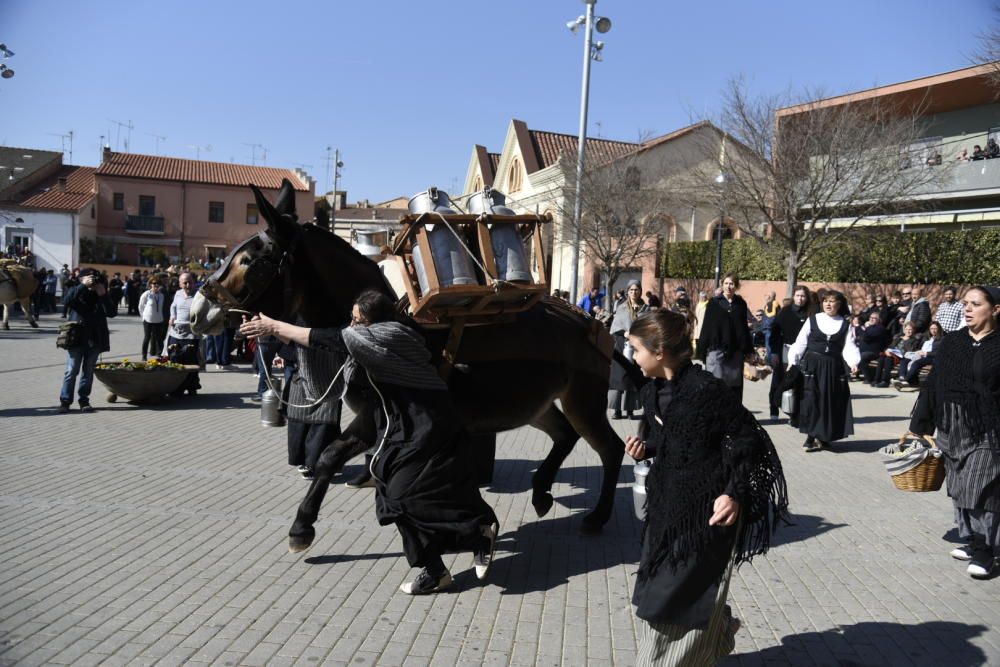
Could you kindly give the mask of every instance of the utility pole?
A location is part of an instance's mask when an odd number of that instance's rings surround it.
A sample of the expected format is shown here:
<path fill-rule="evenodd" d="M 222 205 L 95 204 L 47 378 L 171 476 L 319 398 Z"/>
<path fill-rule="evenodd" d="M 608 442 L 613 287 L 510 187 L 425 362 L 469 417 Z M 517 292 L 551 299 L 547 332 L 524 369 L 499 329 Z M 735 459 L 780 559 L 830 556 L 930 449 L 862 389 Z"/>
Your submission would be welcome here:
<path fill-rule="evenodd" d="M 334 165 L 334 181 L 333 185 L 334 203 L 334 210 L 336 210 L 336 203 L 338 199 L 338 194 L 337 194 L 339 179 L 341 175 L 340 172 L 340 168 L 344 166 L 343 162 L 339 158 L 340 155 L 339 148 L 335 150 Z"/>

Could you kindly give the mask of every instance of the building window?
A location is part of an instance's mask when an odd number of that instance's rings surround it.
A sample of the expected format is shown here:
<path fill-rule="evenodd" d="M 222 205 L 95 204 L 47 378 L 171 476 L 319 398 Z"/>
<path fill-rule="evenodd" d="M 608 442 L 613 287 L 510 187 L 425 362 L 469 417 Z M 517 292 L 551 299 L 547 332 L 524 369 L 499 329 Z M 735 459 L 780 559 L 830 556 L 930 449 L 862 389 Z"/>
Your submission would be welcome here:
<path fill-rule="evenodd" d="M 209 206 L 208 221 L 211 223 L 224 223 L 224 202 L 209 201 Z"/>
<path fill-rule="evenodd" d="M 90 208 L 90 218 L 93 219 L 96 217 L 96 207 L 92 204 Z"/>
<path fill-rule="evenodd" d="M 124 193 L 116 192 L 113 195 L 113 210 L 124 210 Z"/>
<path fill-rule="evenodd" d="M 254 204 L 248 204 L 246 212 L 246 224 L 258 224 L 258 220 L 259 216 L 258 207 Z"/>
<path fill-rule="evenodd" d="M 508 171 L 508 176 L 507 180 L 508 184 L 508 192 L 516 192 L 520 190 L 522 186 L 522 171 L 519 159 L 514 158 Z"/>
<path fill-rule="evenodd" d="M 155 216 L 155 197 L 151 196 L 141 195 L 139 197 L 139 216 Z"/>
<path fill-rule="evenodd" d="M 226 246 L 206 245 L 205 248 L 207 261 L 213 265 L 206 268 L 218 268 L 217 262 L 226 257 L 227 253 L 226 250 Z"/>
<path fill-rule="evenodd" d="M 474 181 L 472 188 L 472 192 L 480 192 L 483 188 L 483 182 L 480 176 L 477 176 Z"/>

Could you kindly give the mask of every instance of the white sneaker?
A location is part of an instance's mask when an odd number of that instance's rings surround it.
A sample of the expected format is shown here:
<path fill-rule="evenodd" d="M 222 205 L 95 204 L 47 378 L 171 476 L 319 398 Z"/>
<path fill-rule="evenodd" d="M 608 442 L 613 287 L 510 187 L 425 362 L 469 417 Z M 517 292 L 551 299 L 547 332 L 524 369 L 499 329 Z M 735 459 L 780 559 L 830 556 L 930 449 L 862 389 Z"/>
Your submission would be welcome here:
<path fill-rule="evenodd" d="M 440 578 L 436 579 L 428 573 L 426 569 L 422 569 L 414 581 L 404 583 L 400 586 L 400 590 L 405 593 L 411 595 L 421 595 L 439 592 L 449 587 L 452 583 L 452 578 L 447 569 Z"/>
<path fill-rule="evenodd" d="M 978 579 L 984 579 L 990 577 L 994 569 L 994 559 L 991 558 L 989 561 L 983 562 L 978 562 L 974 561 L 969 564 L 967 568 L 967 573 L 972 577 Z"/>
<path fill-rule="evenodd" d="M 488 553 L 486 549 L 474 551 L 474 568 L 477 579 L 484 580 L 487 576 L 492 563 L 495 551 L 496 541 L 499 525 L 495 523 L 488 526 L 484 526 L 481 528 L 483 536 L 489 540 Z"/>
<path fill-rule="evenodd" d="M 970 561 L 972 558 L 971 548 L 967 545 L 962 545 L 951 550 L 949 554 L 952 558 L 963 561 Z"/>

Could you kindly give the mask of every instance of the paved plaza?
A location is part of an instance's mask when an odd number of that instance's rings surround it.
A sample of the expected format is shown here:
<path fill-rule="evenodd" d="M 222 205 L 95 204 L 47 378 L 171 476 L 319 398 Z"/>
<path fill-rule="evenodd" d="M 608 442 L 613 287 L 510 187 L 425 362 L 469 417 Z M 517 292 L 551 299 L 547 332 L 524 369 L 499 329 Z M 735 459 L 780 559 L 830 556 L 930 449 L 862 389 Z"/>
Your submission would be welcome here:
<path fill-rule="evenodd" d="M 261 427 L 258 407 L 248 401 L 257 383 L 247 365 L 202 374 L 202 395 L 149 407 L 107 402 L 99 382 L 92 396 L 96 414 L 56 414 L 64 354 L 53 345 L 59 318 L 43 315 L 41 331 L 30 330 L 19 316 L 0 340 L 0 665 L 209 664 L 236 665 L 632 665 L 639 627 L 630 605 L 641 528 L 632 511 L 630 464 L 623 467 L 613 518 L 599 537 L 579 535 L 580 517 L 595 504 L 601 470 L 596 455 L 581 442 L 556 478 L 554 510 L 539 520 L 530 505 L 530 476 L 549 444 L 541 433 L 528 427 L 500 435 L 494 481 L 483 493 L 502 521 L 495 566 L 485 584 L 475 580 L 470 553 L 445 557 L 456 583 L 447 593 L 413 598 L 396 591 L 411 576 L 396 530 L 375 523 L 371 490 L 350 490 L 336 477 L 319 518 L 316 542 L 304 555 L 287 553 L 287 531 L 307 484 L 286 463 L 285 430 Z M 786 425 L 765 420 L 785 466 L 795 524 L 781 529 L 774 550 L 737 571 L 729 600 L 744 624 L 727 665 L 1000 665 L 1000 580 L 975 581 L 948 554 L 953 538 L 950 503 L 944 492 L 917 494 L 894 489 L 876 451 L 903 431 L 915 396 L 853 384 L 857 435 L 828 452 L 802 453 L 800 436 Z M 142 328 L 134 317 L 112 319 L 112 358 L 137 357 Z M 763 419 L 766 415 L 766 384 L 748 384 L 745 403 Z M 637 422 L 613 422 L 624 436 Z"/>

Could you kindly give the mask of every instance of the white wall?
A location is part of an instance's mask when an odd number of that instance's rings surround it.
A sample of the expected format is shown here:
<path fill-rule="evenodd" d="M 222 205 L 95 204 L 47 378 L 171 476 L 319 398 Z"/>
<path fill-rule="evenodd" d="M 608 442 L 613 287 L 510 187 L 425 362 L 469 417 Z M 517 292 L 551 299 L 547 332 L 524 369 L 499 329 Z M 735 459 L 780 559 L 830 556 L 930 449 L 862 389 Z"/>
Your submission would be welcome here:
<path fill-rule="evenodd" d="M 38 211 L 4 209 L 0 211 L 0 237 L 6 247 L 9 228 L 24 231 L 31 229 L 32 233 L 31 249 L 35 256 L 37 268 L 52 269 L 58 273 L 64 263 L 72 267 L 78 260 L 78 238 L 74 232 L 74 222 L 79 216 L 74 213 L 59 211 Z M 24 222 L 20 224 L 13 223 L 16 218 L 21 218 Z M 84 211 L 84 215 L 89 215 L 89 205 Z"/>

